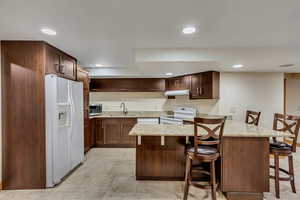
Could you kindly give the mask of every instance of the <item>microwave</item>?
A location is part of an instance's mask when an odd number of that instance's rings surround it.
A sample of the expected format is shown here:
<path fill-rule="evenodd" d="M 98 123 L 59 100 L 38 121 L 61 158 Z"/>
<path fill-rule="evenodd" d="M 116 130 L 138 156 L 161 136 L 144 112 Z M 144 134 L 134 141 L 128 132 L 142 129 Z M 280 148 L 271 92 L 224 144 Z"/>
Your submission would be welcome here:
<path fill-rule="evenodd" d="M 102 104 L 90 104 L 89 107 L 89 115 L 91 116 L 96 115 L 100 115 L 102 112 Z"/>

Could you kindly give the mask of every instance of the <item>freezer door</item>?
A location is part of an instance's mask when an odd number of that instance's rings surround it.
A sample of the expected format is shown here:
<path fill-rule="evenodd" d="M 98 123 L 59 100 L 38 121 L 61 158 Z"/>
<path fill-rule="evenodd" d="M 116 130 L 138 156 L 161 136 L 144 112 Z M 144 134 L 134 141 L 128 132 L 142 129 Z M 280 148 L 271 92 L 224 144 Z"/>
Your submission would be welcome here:
<path fill-rule="evenodd" d="M 78 165 L 79 164 L 83 162 L 84 158 L 84 123 L 83 102 L 83 84 L 80 82 L 71 81 L 72 85 L 71 89 L 71 100 L 72 104 L 71 108 L 72 112 L 72 128 L 70 144 L 71 160 L 71 165 L 72 169 Z"/>

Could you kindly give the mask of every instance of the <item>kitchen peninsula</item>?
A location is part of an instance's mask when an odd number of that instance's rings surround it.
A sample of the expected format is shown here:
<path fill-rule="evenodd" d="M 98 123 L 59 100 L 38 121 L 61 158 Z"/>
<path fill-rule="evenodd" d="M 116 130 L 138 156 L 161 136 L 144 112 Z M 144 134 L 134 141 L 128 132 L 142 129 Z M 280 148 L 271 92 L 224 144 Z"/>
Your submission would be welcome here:
<path fill-rule="evenodd" d="M 221 144 L 221 160 L 219 163 L 219 176 L 222 192 L 226 193 L 228 200 L 238 199 L 240 200 L 247 199 L 263 199 L 263 192 L 269 192 L 269 137 L 292 137 L 292 135 L 246 124 L 242 122 L 227 120 L 224 129 L 224 133 Z M 136 136 L 137 143 L 136 150 L 136 180 L 183 180 L 185 174 L 186 144 L 191 140 L 194 133 L 194 125 L 154 125 L 136 124 L 130 132 L 129 136 Z M 203 134 L 203 131 L 199 130 L 199 134 Z"/>

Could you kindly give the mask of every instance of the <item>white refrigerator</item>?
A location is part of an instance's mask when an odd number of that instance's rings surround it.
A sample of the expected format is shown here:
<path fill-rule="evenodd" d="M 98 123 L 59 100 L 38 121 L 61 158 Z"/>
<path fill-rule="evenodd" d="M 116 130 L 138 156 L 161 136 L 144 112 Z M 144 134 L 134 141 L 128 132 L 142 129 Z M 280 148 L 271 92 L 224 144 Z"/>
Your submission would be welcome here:
<path fill-rule="evenodd" d="M 82 83 L 58 77 L 52 74 L 50 74 L 45 76 L 46 108 L 46 187 L 52 187 L 61 182 L 63 178 L 84 160 L 84 125 L 83 102 L 83 85 Z"/>

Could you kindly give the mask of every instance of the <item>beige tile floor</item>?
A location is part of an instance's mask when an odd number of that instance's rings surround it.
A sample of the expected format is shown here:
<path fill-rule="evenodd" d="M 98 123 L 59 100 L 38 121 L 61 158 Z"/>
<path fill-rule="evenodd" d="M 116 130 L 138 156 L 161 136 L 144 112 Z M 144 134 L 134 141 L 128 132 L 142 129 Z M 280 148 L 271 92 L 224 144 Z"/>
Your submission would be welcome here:
<path fill-rule="evenodd" d="M 86 159 L 83 165 L 82 165 L 62 183 L 54 189 L 38 190 L 4 191 L 0 191 L 0 200 L 136 200 L 140 199 L 151 200 L 173 200 L 182 199 L 183 191 L 183 182 L 171 182 L 149 181 L 135 181 L 135 149 L 98 149 L 93 149 L 86 155 Z M 189 200 L 211 200 L 209 191 L 202 190 L 191 187 L 190 192 Z M 288 183 L 282 183 L 281 188 L 282 200 L 300 200 L 300 194 L 293 194 Z M 296 186 L 300 191 L 300 181 L 300 155 L 299 152 L 296 156 L 295 166 L 297 175 L 296 180 Z M 271 192 L 265 194 L 266 200 L 275 200 L 274 196 L 273 181 L 271 181 Z M 227 199 L 222 194 L 218 194 L 218 200 L 223 200 Z"/>

